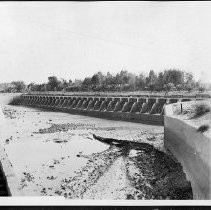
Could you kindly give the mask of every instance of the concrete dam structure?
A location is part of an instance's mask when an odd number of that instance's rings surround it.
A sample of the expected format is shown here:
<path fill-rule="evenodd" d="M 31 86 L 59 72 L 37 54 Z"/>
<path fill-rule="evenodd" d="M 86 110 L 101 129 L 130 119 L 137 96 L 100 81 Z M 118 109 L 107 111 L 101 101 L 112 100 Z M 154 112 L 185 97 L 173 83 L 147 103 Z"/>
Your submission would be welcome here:
<path fill-rule="evenodd" d="M 46 109 L 57 111 L 61 111 L 66 112 L 73 114 L 79 114 L 102 118 L 117 120 L 146 123 L 148 124 L 163 125 L 164 119 L 164 106 L 167 104 L 174 103 L 180 101 L 185 101 L 196 100 L 196 97 L 170 96 L 171 97 L 147 96 L 128 97 L 126 96 L 121 97 L 109 96 L 105 97 L 89 96 L 78 96 L 52 95 L 30 94 L 23 94 L 17 104 L 27 106 Z"/>

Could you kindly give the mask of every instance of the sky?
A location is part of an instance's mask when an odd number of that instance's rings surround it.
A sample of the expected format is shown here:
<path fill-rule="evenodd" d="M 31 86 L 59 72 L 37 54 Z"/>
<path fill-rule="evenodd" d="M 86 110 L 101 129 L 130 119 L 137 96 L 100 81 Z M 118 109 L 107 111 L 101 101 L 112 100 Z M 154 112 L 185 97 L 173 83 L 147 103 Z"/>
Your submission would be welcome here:
<path fill-rule="evenodd" d="M 46 82 L 49 76 L 55 76 L 69 80 L 80 79 L 90 76 L 99 71 L 105 74 L 109 71 L 110 73 L 115 74 L 123 70 L 127 70 L 138 75 L 143 72 L 148 73 L 152 68 L 156 73 L 165 69 L 174 68 L 192 72 L 196 79 L 200 79 L 204 82 L 211 82 L 211 2 L 128 2 L 52 2 L 47 2 L 0 2 L 0 82 L 9 82 L 18 80 L 22 80 L 27 83 L 34 82 L 39 83 Z"/>

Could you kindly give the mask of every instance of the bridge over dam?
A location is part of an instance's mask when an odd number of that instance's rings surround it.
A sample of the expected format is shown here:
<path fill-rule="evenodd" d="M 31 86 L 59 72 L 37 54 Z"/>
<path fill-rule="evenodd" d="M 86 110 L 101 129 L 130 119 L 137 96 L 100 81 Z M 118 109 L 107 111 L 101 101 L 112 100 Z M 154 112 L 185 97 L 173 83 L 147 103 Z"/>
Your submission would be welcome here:
<path fill-rule="evenodd" d="M 94 117 L 110 119 L 144 123 L 148 124 L 163 125 L 164 119 L 164 108 L 166 104 L 168 104 L 193 100 L 202 100 L 206 95 L 185 96 L 181 95 L 164 96 L 150 95 L 124 96 L 96 96 L 88 95 L 90 96 L 80 95 L 70 95 L 36 94 L 23 94 L 17 102 L 16 104 L 21 105 L 39 108 L 52 110 L 57 111 L 67 112 L 73 114 L 77 114 L 86 115 Z"/>

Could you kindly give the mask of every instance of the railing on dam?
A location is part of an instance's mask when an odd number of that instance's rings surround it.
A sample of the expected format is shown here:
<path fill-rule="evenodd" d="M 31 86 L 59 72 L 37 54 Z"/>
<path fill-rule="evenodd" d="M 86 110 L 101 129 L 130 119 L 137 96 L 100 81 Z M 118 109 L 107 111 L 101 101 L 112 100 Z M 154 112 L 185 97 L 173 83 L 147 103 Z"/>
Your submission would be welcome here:
<path fill-rule="evenodd" d="M 175 92 L 164 94 L 166 93 L 155 92 L 145 91 L 144 93 L 134 92 L 92 92 L 76 92 L 56 91 L 30 91 L 26 93 L 30 95 L 40 95 L 65 96 L 79 96 L 92 97 L 90 96 L 97 97 L 151 97 L 161 98 L 165 97 L 170 98 L 168 97 L 184 98 L 188 97 L 189 98 L 209 98 L 211 97 L 209 94 L 205 93 L 185 93 L 185 95 L 180 93 Z"/>
<path fill-rule="evenodd" d="M 200 97 L 187 97 L 175 95 L 176 96 L 170 96 L 160 97 L 155 95 L 135 96 L 111 96 L 105 97 L 105 96 L 75 95 L 70 96 L 66 95 L 59 95 L 27 94 L 23 94 L 20 98 L 18 105 L 21 105 L 46 109 L 57 111 L 61 111 L 66 112 L 73 114 L 79 114 L 102 118 L 106 118 L 110 119 L 136 122 L 140 122 L 144 123 L 151 124 L 163 125 L 164 117 L 164 107 L 166 104 L 173 103 L 180 101 L 187 101 L 200 99 Z"/>

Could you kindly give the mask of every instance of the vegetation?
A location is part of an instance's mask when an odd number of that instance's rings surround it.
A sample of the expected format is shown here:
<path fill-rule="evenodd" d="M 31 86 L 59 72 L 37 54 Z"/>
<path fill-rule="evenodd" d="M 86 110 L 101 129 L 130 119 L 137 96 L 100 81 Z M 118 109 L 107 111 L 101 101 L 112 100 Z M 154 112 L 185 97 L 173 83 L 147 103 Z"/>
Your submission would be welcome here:
<path fill-rule="evenodd" d="M 0 84 L 0 92 L 23 92 L 27 90 L 27 87 L 23 81 L 14 81 L 10 83 L 6 83 Z"/>
<path fill-rule="evenodd" d="M 202 133 L 208 131 L 209 127 L 209 125 L 201 125 L 197 130 L 197 131 Z"/>
<path fill-rule="evenodd" d="M 128 91 L 126 92 L 133 91 L 165 91 L 166 93 L 170 91 L 190 91 L 195 90 L 203 92 L 205 88 L 203 84 L 199 82 L 194 80 L 193 75 L 190 73 L 175 69 L 164 70 L 164 71 L 157 74 L 152 70 L 149 71 L 148 75 L 141 73 L 138 76 L 125 70 L 123 70 L 115 75 L 113 75 L 109 72 L 105 75 L 102 74 L 102 72 L 98 72 L 91 77 L 87 77 L 82 80 L 75 80 L 73 83 L 71 79 L 68 81 L 64 79 L 59 79 L 55 76 L 48 77 L 48 82 L 41 84 L 31 83 L 27 85 L 22 81 L 15 81 L 11 83 L 7 88 L 3 88 L 3 92 L 13 92 L 36 91 L 66 91 L 68 92 L 85 91 L 103 92 L 108 91 Z"/>
<path fill-rule="evenodd" d="M 175 109 L 175 114 L 177 114 L 188 115 L 190 120 L 191 119 L 192 119 L 200 117 L 207 113 L 211 111 L 211 107 L 207 104 L 203 102 L 197 103 L 194 102 L 194 104 L 190 104 L 190 106 L 184 105 L 184 107 L 181 103 L 181 110 L 179 107 Z"/>
<path fill-rule="evenodd" d="M 208 112 L 210 112 L 210 108 L 211 110 L 210 106 L 204 103 L 200 103 L 202 104 L 196 104 L 194 108 L 194 113 L 193 118 L 199 117 L 203 115 Z"/>

